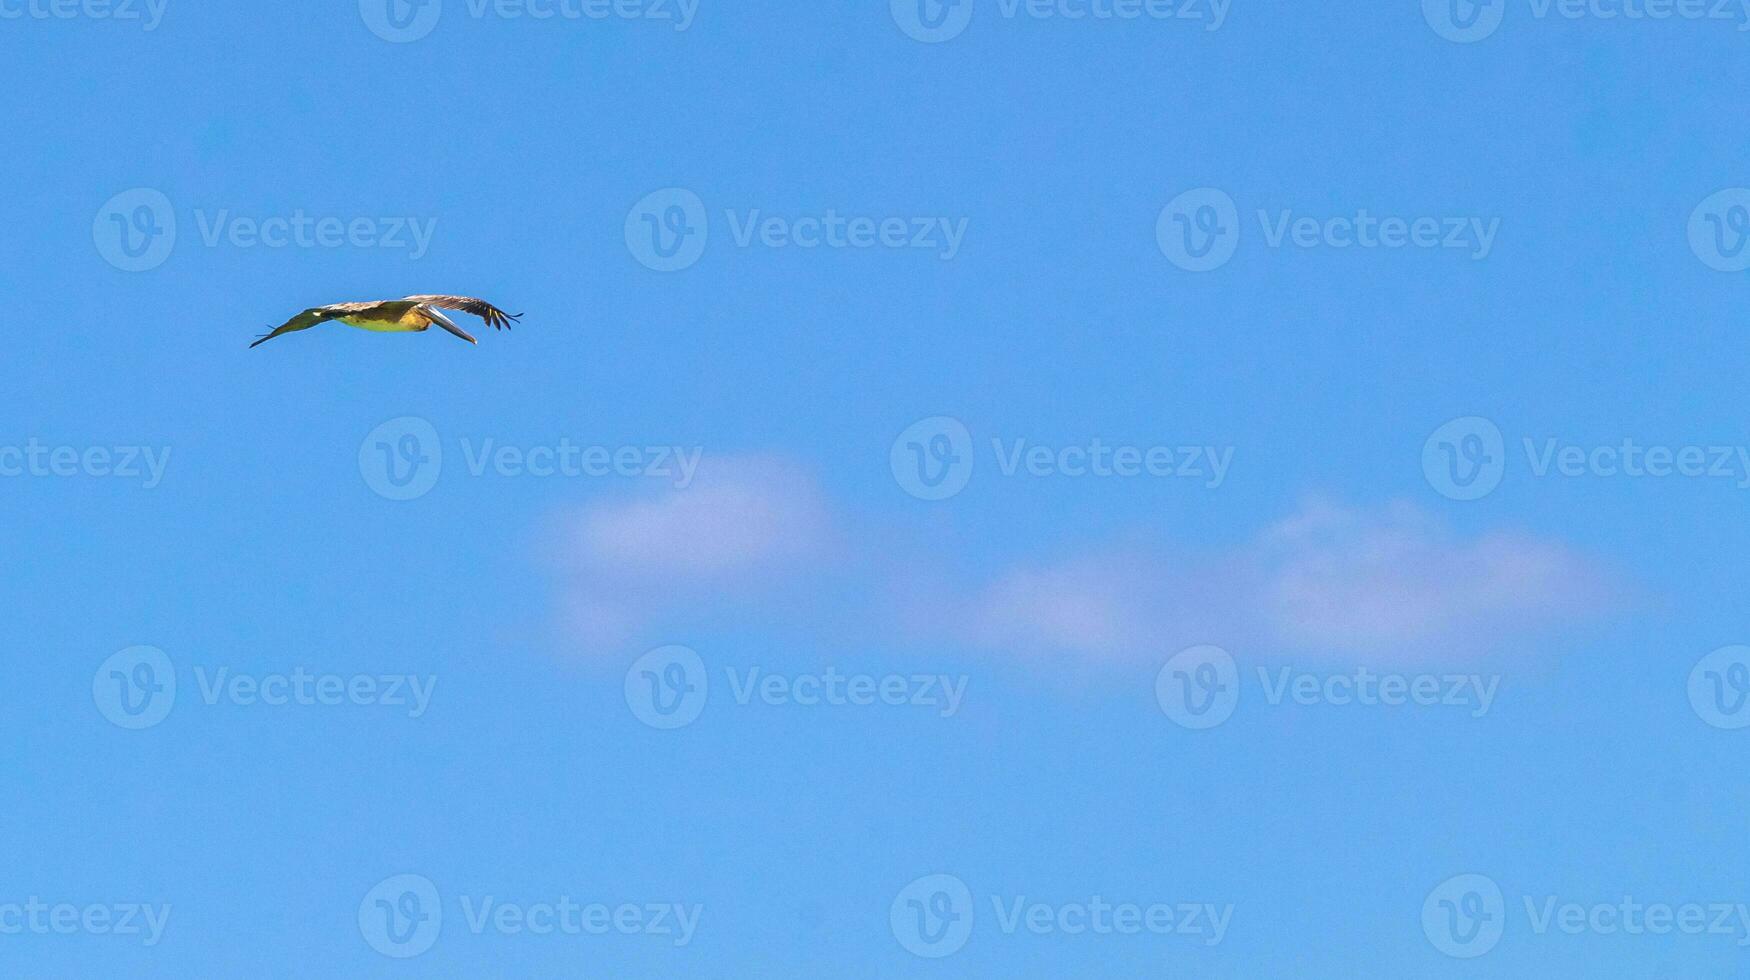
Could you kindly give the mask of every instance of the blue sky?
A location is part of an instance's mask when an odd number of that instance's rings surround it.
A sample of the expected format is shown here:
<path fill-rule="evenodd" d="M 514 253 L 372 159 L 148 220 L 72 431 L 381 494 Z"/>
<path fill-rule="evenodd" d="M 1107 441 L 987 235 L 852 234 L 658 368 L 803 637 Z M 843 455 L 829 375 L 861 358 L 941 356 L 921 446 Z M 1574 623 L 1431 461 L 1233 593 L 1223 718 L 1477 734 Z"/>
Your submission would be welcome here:
<path fill-rule="evenodd" d="M 0 369 L 10 683 L 0 686 L 0 729 L 16 749 L 1 815 L 0 950 L 8 976 L 273 976 L 1722 976 L 1740 974 L 1750 931 L 1742 756 L 1750 736 L 1750 625 L 1741 612 L 1750 452 L 1740 395 L 1750 164 L 1741 124 L 1750 18 L 1737 4 L 1034 2 L 725 5 L 696 2 L 243 5 L 0 0 L 0 102 L 12 135 L 0 269 L 14 320 Z M 512 332 L 373 334 L 330 323 L 247 351 L 253 337 L 311 305 L 435 292 L 479 295 L 525 317 Z"/>

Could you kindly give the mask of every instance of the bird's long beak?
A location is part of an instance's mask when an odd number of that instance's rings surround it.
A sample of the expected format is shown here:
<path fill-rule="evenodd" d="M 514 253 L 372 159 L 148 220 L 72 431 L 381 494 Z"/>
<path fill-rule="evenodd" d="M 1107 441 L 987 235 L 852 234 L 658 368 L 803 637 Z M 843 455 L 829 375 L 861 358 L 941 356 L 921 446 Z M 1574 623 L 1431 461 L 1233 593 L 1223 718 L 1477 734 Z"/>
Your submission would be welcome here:
<path fill-rule="evenodd" d="M 476 338 L 471 335 L 457 325 L 441 312 L 434 308 L 427 308 L 426 312 L 436 324 L 457 337 L 473 344 L 477 344 Z"/>

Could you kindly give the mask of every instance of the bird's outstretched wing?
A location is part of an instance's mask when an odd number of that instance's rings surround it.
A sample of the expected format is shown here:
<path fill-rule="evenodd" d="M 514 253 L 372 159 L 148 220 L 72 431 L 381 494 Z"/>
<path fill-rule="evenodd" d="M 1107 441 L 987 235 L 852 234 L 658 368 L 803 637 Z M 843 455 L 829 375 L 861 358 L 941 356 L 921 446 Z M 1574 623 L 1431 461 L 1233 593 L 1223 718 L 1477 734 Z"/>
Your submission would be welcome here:
<path fill-rule="evenodd" d="M 439 295 L 417 295 L 405 297 L 403 302 L 411 302 L 465 313 L 480 317 L 489 325 L 497 329 L 508 329 L 512 321 L 520 321 L 521 314 L 509 314 L 482 299 L 470 297 Z"/>
<path fill-rule="evenodd" d="M 270 332 L 261 336 L 250 345 L 252 349 L 269 340 L 287 333 L 304 330 L 344 314 L 346 310 L 333 306 L 307 309 Z"/>

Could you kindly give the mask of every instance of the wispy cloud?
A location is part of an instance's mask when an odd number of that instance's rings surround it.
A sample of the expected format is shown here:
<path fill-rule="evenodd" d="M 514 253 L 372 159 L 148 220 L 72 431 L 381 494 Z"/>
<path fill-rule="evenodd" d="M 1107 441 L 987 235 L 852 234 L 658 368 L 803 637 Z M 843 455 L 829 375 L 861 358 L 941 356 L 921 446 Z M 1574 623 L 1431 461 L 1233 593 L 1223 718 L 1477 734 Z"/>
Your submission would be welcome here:
<path fill-rule="evenodd" d="M 1258 598 L 1279 640 L 1292 645 L 1368 651 L 1487 642 L 1581 618 L 1607 607 L 1611 590 L 1603 573 L 1565 545 L 1523 533 L 1491 532 L 1467 541 L 1413 508 L 1396 505 L 1377 515 L 1316 504 L 1270 529 L 1260 543 L 1266 592 Z"/>
<path fill-rule="evenodd" d="M 683 615 L 706 604 L 741 601 L 785 584 L 825 560 L 835 535 L 827 504 L 814 480 L 800 467 L 773 457 L 706 457 L 690 487 L 590 505 L 565 522 L 562 560 L 567 572 L 567 618 L 588 646 L 610 646 L 632 640 L 655 619 Z"/>
<path fill-rule="evenodd" d="M 692 486 L 649 498 L 604 504 L 585 511 L 577 525 L 577 555 L 584 565 L 617 576 L 705 579 L 758 572 L 782 572 L 823 549 L 829 529 L 828 511 L 814 482 L 801 468 L 771 457 L 705 459 Z"/>
<path fill-rule="evenodd" d="M 1187 610 L 1170 611 L 1162 604 L 1171 599 L 1183 599 L 1189 585 L 1158 557 L 1134 552 L 1107 551 L 1084 554 L 1056 563 L 1032 563 L 1007 570 L 950 609 L 939 624 L 964 641 L 979 647 L 1022 653 L 1068 653 L 1103 658 L 1118 657 L 1154 642 L 1164 621 L 1182 620 Z"/>
<path fill-rule="evenodd" d="M 1248 647 L 1260 655 L 1329 655 L 1398 660 L 1434 655 L 1475 654 L 1549 628 L 1594 617 L 1610 608 L 1614 594 L 1608 575 L 1565 545 L 1528 534 L 1495 532 L 1464 539 L 1414 507 L 1398 505 L 1371 512 L 1315 502 L 1231 549 L 1198 555 L 1157 545 L 1091 549 L 1064 561 L 1013 568 L 973 592 L 942 625 L 979 647 L 1030 654 L 1055 653 L 1105 659 L 1155 655 L 1198 642 Z"/>
<path fill-rule="evenodd" d="M 850 532 L 804 467 L 771 456 L 707 459 L 691 487 L 591 505 L 570 519 L 564 540 L 569 621 L 588 647 L 622 652 L 626 643 L 664 638 L 655 631 L 737 620 L 756 626 L 806 627 L 833 620 L 871 638 L 952 644 L 1010 656 L 1054 656 L 1094 662 L 1156 657 L 1184 646 L 1212 642 L 1261 656 L 1316 656 L 1395 661 L 1486 653 L 1542 635 L 1549 629 L 1601 618 L 1619 598 L 1610 578 L 1588 558 L 1556 541 L 1527 533 L 1494 531 L 1464 536 L 1409 504 L 1364 509 L 1317 502 L 1224 546 L 1200 552 L 1174 547 L 1149 531 L 1121 543 L 1090 543 L 1060 557 L 1018 562 L 970 582 L 938 548 L 907 551 L 890 532 Z"/>

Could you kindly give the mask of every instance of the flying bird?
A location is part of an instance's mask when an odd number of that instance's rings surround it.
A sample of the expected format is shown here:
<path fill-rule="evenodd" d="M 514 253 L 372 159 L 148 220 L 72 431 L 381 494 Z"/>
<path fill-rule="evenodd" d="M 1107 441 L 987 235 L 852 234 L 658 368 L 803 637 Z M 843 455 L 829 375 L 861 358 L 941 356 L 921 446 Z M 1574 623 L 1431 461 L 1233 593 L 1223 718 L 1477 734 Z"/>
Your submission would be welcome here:
<path fill-rule="evenodd" d="M 331 320 L 362 329 L 379 332 L 423 332 L 434 324 L 470 343 L 477 343 L 476 339 L 447 317 L 442 310 L 453 310 L 477 316 L 496 329 L 509 329 L 511 321 L 520 321 L 521 315 L 508 314 L 491 304 L 478 298 L 440 295 L 416 295 L 397 300 L 343 303 L 307 309 L 251 344 L 251 349 L 281 335 L 307 329 Z"/>

